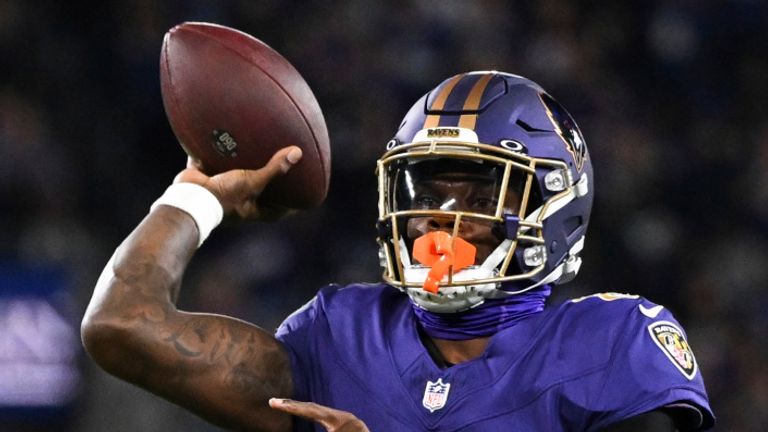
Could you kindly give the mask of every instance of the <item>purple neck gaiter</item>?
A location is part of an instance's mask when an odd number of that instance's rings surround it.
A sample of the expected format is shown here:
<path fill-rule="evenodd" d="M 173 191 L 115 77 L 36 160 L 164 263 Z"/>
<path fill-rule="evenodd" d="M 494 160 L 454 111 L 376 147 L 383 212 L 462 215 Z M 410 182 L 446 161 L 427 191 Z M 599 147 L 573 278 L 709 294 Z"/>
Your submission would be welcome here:
<path fill-rule="evenodd" d="M 434 313 L 421 308 L 412 303 L 413 310 L 427 335 L 434 338 L 450 340 L 466 340 L 489 336 L 512 326 L 519 321 L 544 309 L 545 302 L 551 291 L 551 286 L 544 285 L 532 290 L 502 299 L 489 299 L 479 306 L 462 312 L 454 313 Z"/>

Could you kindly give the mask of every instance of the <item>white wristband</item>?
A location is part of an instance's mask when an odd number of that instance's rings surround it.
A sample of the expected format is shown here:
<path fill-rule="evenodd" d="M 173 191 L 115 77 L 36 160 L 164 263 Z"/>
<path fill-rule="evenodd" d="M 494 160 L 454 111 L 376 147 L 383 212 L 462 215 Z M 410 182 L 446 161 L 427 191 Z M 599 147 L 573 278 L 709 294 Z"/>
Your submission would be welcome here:
<path fill-rule="evenodd" d="M 223 217 L 223 209 L 219 201 L 214 194 L 207 189 L 199 185 L 192 183 L 174 183 L 167 188 L 163 195 L 152 204 L 150 212 L 160 205 L 168 205 L 179 209 L 189 214 L 193 219 L 198 227 L 199 235 L 198 247 L 203 243 L 213 229 L 219 225 Z"/>

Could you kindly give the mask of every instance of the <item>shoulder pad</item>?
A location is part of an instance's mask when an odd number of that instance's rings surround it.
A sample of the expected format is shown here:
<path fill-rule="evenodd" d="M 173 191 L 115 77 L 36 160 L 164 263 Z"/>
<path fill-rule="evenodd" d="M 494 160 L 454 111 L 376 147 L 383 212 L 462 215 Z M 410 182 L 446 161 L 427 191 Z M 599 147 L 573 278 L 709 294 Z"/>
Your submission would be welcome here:
<path fill-rule="evenodd" d="M 602 293 L 598 293 L 580 297 L 568 301 L 572 303 L 576 303 L 592 298 L 596 298 L 605 301 L 612 301 L 622 299 L 639 299 L 641 296 L 631 294 L 612 292 L 606 292 Z"/>
<path fill-rule="evenodd" d="M 573 313 L 580 309 L 582 313 L 630 314 L 624 316 L 625 319 L 650 319 L 652 320 L 658 317 L 672 318 L 671 312 L 665 309 L 663 305 L 659 305 L 639 295 L 613 292 L 604 292 L 580 297 L 567 301 L 563 306 L 573 306 Z M 633 308 L 635 312 L 629 313 Z"/>

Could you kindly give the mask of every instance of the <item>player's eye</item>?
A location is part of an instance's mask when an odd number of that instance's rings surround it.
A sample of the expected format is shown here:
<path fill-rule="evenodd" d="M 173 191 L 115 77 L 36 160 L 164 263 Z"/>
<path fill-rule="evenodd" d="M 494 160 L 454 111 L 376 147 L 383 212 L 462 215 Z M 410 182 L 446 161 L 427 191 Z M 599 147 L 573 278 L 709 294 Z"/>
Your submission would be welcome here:
<path fill-rule="evenodd" d="M 413 200 L 413 209 L 431 209 L 439 207 L 441 203 L 435 196 L 427 194 L 418 194 Z"/>
<path fill-rule="evenodd" d="M 474 200 L 473 205 L 473 209 L 486 212 L 489 211 L 495 211 L 498 204 L 498 200 L 494 198 L 486 197 L 479 197 Z"/>

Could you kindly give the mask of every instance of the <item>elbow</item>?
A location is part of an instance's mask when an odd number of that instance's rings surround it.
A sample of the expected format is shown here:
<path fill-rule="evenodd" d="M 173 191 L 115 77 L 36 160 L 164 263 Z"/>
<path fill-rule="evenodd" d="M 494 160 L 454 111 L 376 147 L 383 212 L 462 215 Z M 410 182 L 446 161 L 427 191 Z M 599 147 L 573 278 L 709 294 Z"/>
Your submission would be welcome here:
<path fill-rule="evenodd" d="M 148 356 L 148 348 L 157 336 L 156 329 L 146 325 L 145 315 L 155 319 L 157 314 L 164 316 L 174 308 L 154 299 L 149 299 L 140 295 L 116 295 L 117 292 L 125 291 L 130 294 L 138 289 L 131 287 L 113 274 L 109 278 L 104 275 L 111 275 L 106 270 L 97 283 L 94 294 L 82 320 L 80 330 L 83 347 L 94 362 L 107 372 L 120 378 L 132 381 L 140 372 L 140 367 Z M 106 268 L 110 269 L 111 263 Z"/>
<path fill-rule="evenodd" d="M 142 325 L 141 320 L 134 317 L 135 311 L 124 311 L 120 314 L 111 314 L 97 307 L 88 310 L 81 324 L 81 339 L 85 350 L 95 363 L 107 372 L 119 378 L 139 385 L 143 376 L 158 363 L 158 338 L 160 331 L 157 327 Z"/>
<path fill-rule="evenodd" d="M 125 358 L 130 358 L 129 350 L 125 342 L 130 338 L 123 326 L 98 317 L 93 315 L 86 315 L 81 324 L 81 339 L 85 350 L 92 359 L 97 364 L 106 371 L 116 376 L 125 377 L 127 371 L 123 370 L 126 364 Z"/>

